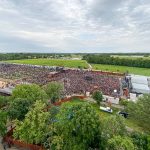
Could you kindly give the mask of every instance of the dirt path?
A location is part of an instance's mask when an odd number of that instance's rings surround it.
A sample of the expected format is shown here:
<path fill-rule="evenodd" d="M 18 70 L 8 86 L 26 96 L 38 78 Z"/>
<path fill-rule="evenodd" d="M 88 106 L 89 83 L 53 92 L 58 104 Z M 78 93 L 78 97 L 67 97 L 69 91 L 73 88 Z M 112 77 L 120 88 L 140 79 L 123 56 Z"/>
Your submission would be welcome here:
<path fill-rule="evenodd" d="M 88 64 L 88 69 L 91 70 L 92 70 L 92 68 L 91 64 L 89 64 L 86 60 L 87 66 Z"/>

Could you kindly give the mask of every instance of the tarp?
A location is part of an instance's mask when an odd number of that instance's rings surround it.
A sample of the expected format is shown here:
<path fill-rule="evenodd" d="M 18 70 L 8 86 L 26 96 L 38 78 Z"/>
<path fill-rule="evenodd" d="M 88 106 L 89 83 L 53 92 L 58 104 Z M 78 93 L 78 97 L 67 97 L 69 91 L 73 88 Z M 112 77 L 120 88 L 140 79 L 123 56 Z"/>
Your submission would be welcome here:
<path fill-rule="evenodd" d="M 144 76 L 132 75 L 131 78 L 131 83 L 143 84 L 148 85 L 148 81 L 146 76 Z"/>
<path fill-rule="evenodd" d="M 132 92 L 141 93 L 150 93 L 150 89 L 149 89 L 148 85 L 135 83 L 132 83 Z"/>

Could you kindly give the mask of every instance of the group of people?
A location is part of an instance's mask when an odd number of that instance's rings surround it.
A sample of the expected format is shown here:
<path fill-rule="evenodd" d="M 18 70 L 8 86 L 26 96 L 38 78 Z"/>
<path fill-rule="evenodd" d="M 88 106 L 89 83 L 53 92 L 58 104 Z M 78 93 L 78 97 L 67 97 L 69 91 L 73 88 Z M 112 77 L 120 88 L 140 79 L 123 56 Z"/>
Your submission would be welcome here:
<path fill-rule="evenodd" d="M 62 82 L 64 85 L 64 89 L 65 95 L 80 94 L 86 94 L 86 92 L 91 93 L 96 90 L 98 90 L 102 91 L 103 94 L 108 95 L 112 95 L 113 97 L 114 91 L 114 90 L 117 91 L 118 95 L 120 92 L 120 81 L 118 76 L 115 76 L 104 74 L 100 72 L 91 71 L 83 70 L 74 70 L 68 69 L 70 70 L 65 70 L 53 76 L 50 81 L 55 81 Z"/>
<path fill-rule="evenodd" d="M 50 82 L 54 81 L 62 83 L 64 86 L 64 95 L 82 94 L 86 94 L 86 92 L 92 93 L 93 91 L 98 90 L 102 91 L 103 94 L 108 95 L 113 95 L 115 89 L 119 95 L 120 89 L 120 83 L 119 76 L 115 75 L 110 75 L 106 73 L 105 74 L 101 72 L 97 71 L 74 69 L 64 69 L 60 68 L 46 67 L 30 65 L 7 64 L 0 64 L 0 78 L 5 78 L 10 79 L 21 82 L 34 83 L 41 85 L 44 85 Z"/>
<path fill-rule="evenodd" d="M 59 71 L 61 69 L 58 67 L 51 67 L 41 66 L 29 65 L 13 64 L 5 63 L 1 63 L 0 66 L 0 78 L 4 79 L 8 79 L 14 81 L 18 83 L 19 82 L 27 82 L 31 83 L 44 84 L 46 83 L 45 79 L 50 73 L 55 71 Z"/>

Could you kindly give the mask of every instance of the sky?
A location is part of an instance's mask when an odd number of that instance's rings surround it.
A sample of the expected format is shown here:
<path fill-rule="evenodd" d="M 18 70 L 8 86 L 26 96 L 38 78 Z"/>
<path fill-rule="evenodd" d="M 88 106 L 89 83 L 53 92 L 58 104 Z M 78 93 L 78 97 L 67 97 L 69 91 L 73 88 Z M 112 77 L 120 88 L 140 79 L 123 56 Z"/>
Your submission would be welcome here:
<path fill-rule="evenodd" d="M 51 53 L 55 52 L 68 53 L 87 53 L 85 52 L 92 53 L 104 53 L 131 52 L 150 52 L 150 0 L 0 0 L 0 52 L 32 52 Z"/>

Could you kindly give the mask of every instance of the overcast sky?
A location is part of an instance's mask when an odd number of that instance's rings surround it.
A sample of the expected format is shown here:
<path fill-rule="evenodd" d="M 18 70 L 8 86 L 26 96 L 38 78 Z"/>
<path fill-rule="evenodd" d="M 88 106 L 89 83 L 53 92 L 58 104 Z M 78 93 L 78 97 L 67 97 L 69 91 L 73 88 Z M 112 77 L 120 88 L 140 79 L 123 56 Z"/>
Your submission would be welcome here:
<path fill-rule="evenodd" d="M 0 52 L 150 52 L 150 0 L 0 0 Z"/>

